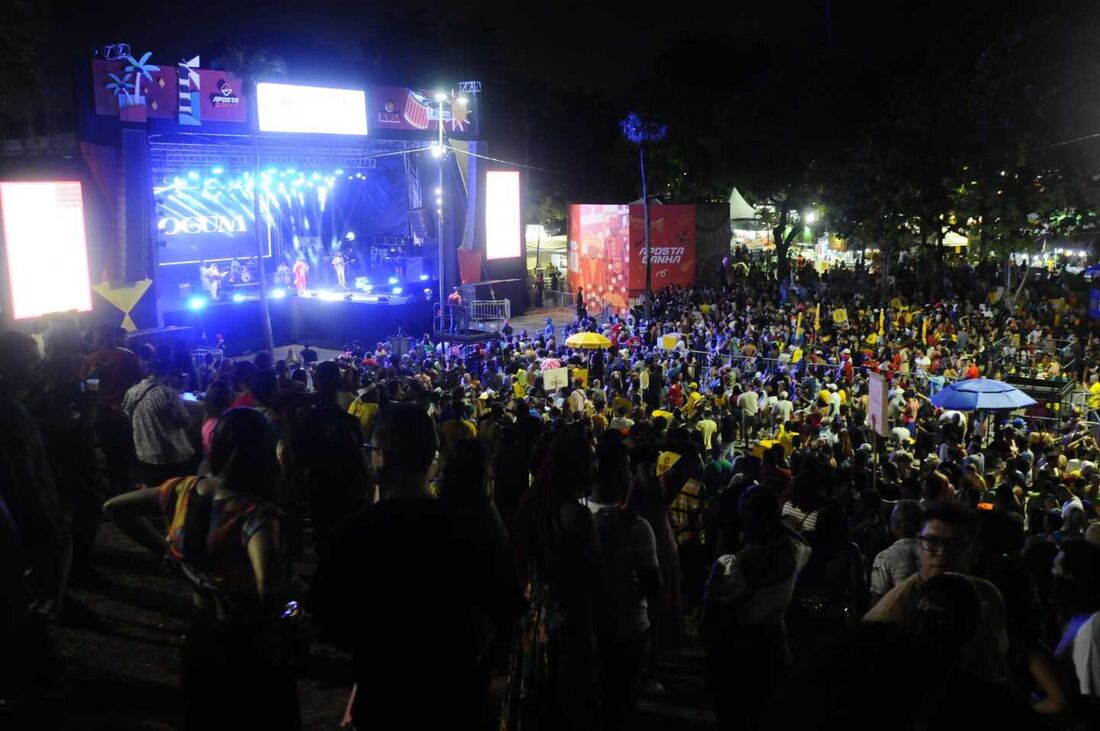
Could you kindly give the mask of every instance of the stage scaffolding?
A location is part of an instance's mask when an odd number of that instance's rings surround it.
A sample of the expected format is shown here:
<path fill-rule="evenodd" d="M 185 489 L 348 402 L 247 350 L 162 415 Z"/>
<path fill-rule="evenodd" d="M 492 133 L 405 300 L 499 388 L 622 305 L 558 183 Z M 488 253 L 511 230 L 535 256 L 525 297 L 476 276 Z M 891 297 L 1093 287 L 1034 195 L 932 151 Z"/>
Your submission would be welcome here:
<path fill-rule="evenodd" d="M 427 149 L 425 142 L 414 140 L 373 140 L 357 145 L 331 145 L 308 140 L 274 140 L 243 135 L 198 135 L 181 134 L 168 136 L 151 135 L 149 139 L 149 157 L 151 170 L 155 174 L 173 173 L 192 168 L 209 168 L 215 166 L 252 169 L 258 163 L 260 167 L 272 165 L 292 165 L 305 170 L 332 170 L 341 169 L 348 173 L 373 169 L 379 157 L 402 154 Z"/>

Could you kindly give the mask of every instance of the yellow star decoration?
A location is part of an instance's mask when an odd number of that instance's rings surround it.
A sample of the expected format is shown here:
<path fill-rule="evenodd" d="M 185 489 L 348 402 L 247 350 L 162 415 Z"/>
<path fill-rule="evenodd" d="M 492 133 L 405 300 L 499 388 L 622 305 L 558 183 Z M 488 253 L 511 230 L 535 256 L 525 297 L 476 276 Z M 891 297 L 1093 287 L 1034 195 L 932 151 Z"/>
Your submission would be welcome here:
<path fill-rule="evenodd" d="M 144 279 L 125 286 L 113 286 L 108 281 L 95 285 L 92 289 L 111 305 L 122 311 L 124 315 L 120 326 L 131 332 L 138 330 L 131 316 L 132 310 L 145 294 L 152 284 L 152 279 Z"/>

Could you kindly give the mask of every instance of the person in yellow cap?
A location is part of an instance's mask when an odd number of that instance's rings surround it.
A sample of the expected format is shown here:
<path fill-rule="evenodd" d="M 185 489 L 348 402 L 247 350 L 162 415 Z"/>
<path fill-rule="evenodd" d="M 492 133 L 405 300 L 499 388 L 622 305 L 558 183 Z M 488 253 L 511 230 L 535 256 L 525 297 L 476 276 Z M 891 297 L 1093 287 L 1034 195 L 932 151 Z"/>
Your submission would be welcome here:
<path fill-rule="evenodd" d="M 691 418 L 694 414 L 697 406 L 703 399 L 703 395 L 698 391 L 699 385 L 695 382 L 689 383 L 689 392 L 683 408 L 683 413 L 687 418 Z"/>

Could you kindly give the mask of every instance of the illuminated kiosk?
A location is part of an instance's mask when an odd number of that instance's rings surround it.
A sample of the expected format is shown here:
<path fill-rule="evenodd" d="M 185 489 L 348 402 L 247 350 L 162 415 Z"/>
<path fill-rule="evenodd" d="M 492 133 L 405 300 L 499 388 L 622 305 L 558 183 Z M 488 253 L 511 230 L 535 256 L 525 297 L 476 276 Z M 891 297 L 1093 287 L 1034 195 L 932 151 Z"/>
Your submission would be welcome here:
<path fill-rule="evenodd" d="M 78 65 L 79 150 L 111 224 L 103 262 L 93 265 L 93 285 L 145 286 L 137 304 L 114 315 L 139 330 L 176 326 L 190 327 L 195 342 L 221 333 L 233 351 L 261 348 L 260 280 L 265 279 L 275 343 L 308 340 L 335 348 L 355 339 L 367 343 L 384 339 L 399 327 L 411 334 L 429 332 L 439 293 L 463 283 L 512 278 L 518 283 L 511 298 L 514 312 L 523 309 L 522 255 L 503 261 L 484 256 L 486 211 L 478 192 L 485 186 L 484 145 L 478 139 L 477 98 L 454 91 L 438 96 L 403 87 L 364 85 L 352 89 L 261 81 L 251 95 L 234 73 L 202 67 L 197 57 L 169 65 L 131 56 L 121 59 L 91 58 Z M 460 275 L 459 259 L 480 259 L 474 275 Z"/>

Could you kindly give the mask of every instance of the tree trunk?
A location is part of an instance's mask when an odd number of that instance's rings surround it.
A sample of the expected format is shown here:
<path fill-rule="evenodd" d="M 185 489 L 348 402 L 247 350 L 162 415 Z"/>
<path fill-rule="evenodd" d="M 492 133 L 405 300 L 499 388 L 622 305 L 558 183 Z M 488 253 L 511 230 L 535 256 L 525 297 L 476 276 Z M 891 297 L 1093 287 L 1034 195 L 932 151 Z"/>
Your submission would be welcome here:
<path fill-rule="evenodd" d="M 651 266 L 650 237 L 650 219 L 645 162 L 644 141 L 639 146 L 643 211 L 644 223 L 643 241 L 645 261 L 645 298 L 646 302 L 645 311 L 647 320 L 651 318 L 652 310 Z"/>

